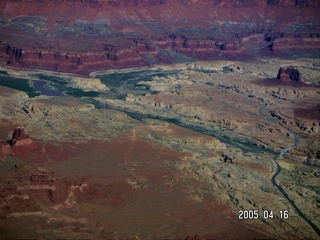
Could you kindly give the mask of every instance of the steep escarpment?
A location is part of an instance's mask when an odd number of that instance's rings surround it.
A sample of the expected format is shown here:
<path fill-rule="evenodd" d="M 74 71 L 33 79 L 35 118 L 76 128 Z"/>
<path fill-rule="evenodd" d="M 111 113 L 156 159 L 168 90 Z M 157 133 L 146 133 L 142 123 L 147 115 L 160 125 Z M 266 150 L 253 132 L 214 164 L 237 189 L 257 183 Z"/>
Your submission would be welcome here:
<path fill-rule="evenodd" d="M 320 18 L 318 13 L 320 6 L 319 2 L 314 0 L 304 1 L 282 0 L 249 0 L 245 1 L 231 0 L 216 1 L 212 0 L 104 0 L 48 1 L 29 0 L 19 1 L 5 0 L 0 6 L 1 15 L 0 52 L 0 62 L 9 66 L 34 68 L 86 74 L 95 70 L 142 66 L 146 66 L 157 63 L 184 62 L 194 59 L 208 60 L 215 59 L 236 59 L 251 58 L 257 56 L 286 56 L 306 54 L 312 54 L 318 56 L 320 51 Z"/>

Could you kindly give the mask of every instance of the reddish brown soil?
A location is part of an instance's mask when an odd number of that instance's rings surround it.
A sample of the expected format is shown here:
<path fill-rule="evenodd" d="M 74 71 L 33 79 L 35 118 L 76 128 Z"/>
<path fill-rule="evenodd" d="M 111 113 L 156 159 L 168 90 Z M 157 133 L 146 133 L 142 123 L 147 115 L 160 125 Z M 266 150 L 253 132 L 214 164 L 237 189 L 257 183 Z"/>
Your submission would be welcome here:
<path fill-rule="evenodd" d="M 195 137 L 207 137 L 206 135 L 199 133 L 186 129 L 185 129 L 174 124 L 168 124 L 168 129 L 172 131 L 173 136 L 177 137 L 178 138 Z"/>
<path fill-rule="evenodd" d="M 6 149 L 11 152 L 13 157 L 20 159 L 28 163 L 42 163 L 54 161 L 62 161 L 68 159 L 68 158 L 77 156 L 80 152 L 75 149 L 71 149 L 72 144 L 64 143 L 48 143 L 38 142 L 34 140 L 31 144 L 15 146 L 10 146 L 8 142 L 2 142 L 1 145 Z"/>
<path fill-rule="evenodd" d="M 270 174 L 270 173 L 269 169 L 265 168 L 265 167 L 258 163 L 247 163 L 244 165 L 250 168 L 255 171 L 259 171 L 265 174 Z"/>
<path fill-rule="evenodd" d="M 66 222 L 62 224 L 64 220 L 59 220 L 63 215 L 76 219 L 87 218 L 85 226 L 90 227 L 89 233 L 97 236 L 101 234 L 99 229 L 103 228 L 105 234 L 115 233 L 121 239 L 138 235 L 144 238 L 184 238 L 190 235 L 198 234 L 209 239 L 240 238 L 266 238 L 267 236 L 236 220 L 236 213 L 232 213 L 227 206 L 219 205 L 213 196 L 204 195 L 202 203 L 196 203 L 190 198 L 191 194 L 187 189 L 193 189 L 197 187 L 193 180 L 188 179 L 173 169 L 168 168 L 167 163 L 179 161 L 183 155 L 157 143 L 143 138 L 145 131 L 141 128 L 129 132 L 110 142 L 93 140 L 76 146 L 79 151 L 75 153 L 73 144 L 63 143 L 57 145 L 36 142 L 30 146 L 22 146 L 19 152 L 17 148 L 12 148 L 15 157 L 24 160 L 25 164 L 36 163 L 54 172 L 56 190 L 52 191 L 52 196 L 43 197 L 44 192 L 28 201 L 24 200 L 24 204 L 36 207 L 30 208 L 34 211 L 40 211 L 39 205 L 43 199 L 42 204 L 49 209 L 55 209 L 54 213 L 47 212 L 51 214 L 56 214 L 56 225 L 51 223 L 44 225 L 41 219 L 33 218 L 36 224 L 33 228 L 44 227 L 49 230 L 68 226 L 72 227 L 73 223 Z M 28 217 L 16 218 L 14 224 L 12 218 L 0 220 L 6 222 L 6 231 L 12 231 L 14 226 L 26 233 L 31 226 L 29 224 L 21 225 Z M 188 133 L 183 133 L 182 129 L 174 129 L 182 135 L 192 135 Z M 15 211 L 26 211 L 16 205 Z M 68 236 L 69 230 L 64 233 L 64 237 Z M 84 190 L 79 190 L 82 185 Z M 46 154 L 43 154 L 43 147 Z"/>
<path fill-rule="evenodd" d="M 258 85 L 267 86 L 284 86 L 299 87 L 310 87 L 310 86 L 301 81 L 297 82 L 292 80 L 293 81 L 288 82 L 282 81 L 276 78 L 271 79 L 267 78 L 269 79 L 262 80 L 258 79 L 260 80 L 252 81 Z"/>
<path fill-rule="evenodd" d="M 295 117 L 300 118 L 309 119 L 320 120 L 320 104 L 317 105 L 311 108 L 298 108 L 294 110 L 294 113 Z"/>
<path fill-rule="evenodd" d="M 86 173 L 91 175 L 89 172 L 98 168 L 106 169 L 98 172 L 90 177 L 91 181 L 97 182 L 105 185 L 106 198 L 99 200 L 103 205 L 109 205 L 108 216 L 103 216 L 101 221 L 105 227 L 124 234 L 136 231 L 142 232 L 150 237 L 161 236 L 165 236 L 171 238 L 186 236 L 198 233 L 209 238 L 234 238 L 239 236 L 239 232 L 243 236 L 250 237 L 264 237 L 259 233 L 255 232 L 238 223 L 229 220 L 228 218 L 235 218 L 234 214 L 228 213 L 228 208 L 219 205 L 213 197 L 207 196 L 204 202 L 200 204 L 194 204 L 185 192 L 180 190 L 180 183 L 176 183 L 174 188 L 167 187 L 171 180 L 175 181 L 179 173 L 171 171 L 165 167 L 165 161 L 178 161 L 178 154 L 169 150 L 159 150 L 154 148 L 149 143 L 142 140 L 138 140 L 134 144 L 129 140 L 124 139 L 110 143 L 94 142 L 93 152 L 100 153 L 92 157 L 90 167 L 86 169 Z M 135 189 L 128 185 L 124 180 L 129 178 L 134 179 L 141 185 L 146 186 L 139 189 Z M 188 184 L 192 186 L 194 182 L 186 180 L 183 184 Z M 98 160 L 100 154 L 105 156 L 102 162 Z M 234 233 L 231 229 L 238 229 Z M 99 177 L 103 173 L 104 178 Z M 112 219 L 111 223 L 108 219 Z M 168 230 L 161 230 L 163 228 Z"/>

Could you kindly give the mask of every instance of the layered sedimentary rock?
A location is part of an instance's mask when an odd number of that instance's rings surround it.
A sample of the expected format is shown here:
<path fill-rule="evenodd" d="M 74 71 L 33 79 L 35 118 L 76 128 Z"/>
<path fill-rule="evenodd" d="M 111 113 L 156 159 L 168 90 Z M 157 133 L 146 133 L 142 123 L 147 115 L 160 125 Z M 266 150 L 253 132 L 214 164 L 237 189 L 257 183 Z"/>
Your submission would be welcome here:
<path fill-rule="evenodd" d="M 156 63 L 163 63 L 201 59 L 247 58 L 259 55 L 276 56 L 311 53 L 319 56 L 320 46 L 320 17 L 318 13 L 320 6 L 320 2 L 313 0 L 306 1 L 280 0 L 249 0 L 245 1 L 227 0 L 148 0 L 109 0 L 47 1 L 27 0 L 19 1 L 5 0 L 0 6 L 1 15 L 0 54 L 2 64 L 18 67 L 26 67 L 87 74 L 92 71 L 104 69 L 140 66 L 146 66 Z"/>
<path fill-rule="evenodd" d="M 14 212 L 22 206 L 23 206 L 24 210 L 32 210 L 37 208 L 40 204 L 39 201 L 43 204 L 49 203 L 53 201 L 52 193 L 54 192 L 55 188 L 55 182 L 54 173 L 43 168 L 34 168 L 23 166 L 19 166 L 15 165 L 12 169 L 4 174 L 7 180 L 6 184 L 2 181 L 0 185 L 1 190 L 0 199 L 0 205 L 3 210 Z"/>

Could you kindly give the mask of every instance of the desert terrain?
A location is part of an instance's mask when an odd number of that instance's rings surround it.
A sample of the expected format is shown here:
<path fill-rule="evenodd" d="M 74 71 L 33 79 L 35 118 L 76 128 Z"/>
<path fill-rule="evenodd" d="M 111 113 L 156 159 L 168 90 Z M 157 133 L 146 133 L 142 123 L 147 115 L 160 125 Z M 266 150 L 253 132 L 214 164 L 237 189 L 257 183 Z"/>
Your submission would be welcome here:
<path fill-rule="evenodd" d="M 320 39 L 319 1 L 314 0 L 251 0 L 243 1 L 221 0 L 92 0 L 56 1 L 24 0 L 20 1 L 4 0 L 0 5 L 0 239 L 289 239 L 318 239 L 320 235 Z"/>
<path fill-rule="evenodd" d="M 309 223 L 319 226 L 319 86 L 319 60 L 302 59 L 297 60 L 261 59 L 256 62 L 233 62 L 229 61 L 199 62 L 171 65 L 159 65 L 149 69 L 132 69 L 117 73 L 97 72 L 91 76 L 93 89 L 89 92 L 91 79 L 87 78 L 81 90 L 78 85 L 66 83 L 84 81 L 80 77 L 48 72 L 20 71 L 7 68 L 7 77 L 19 79 L 32 89 L 31 97 L 25 92 L 1 86 L 1 180 L 2 229 L 7 237 L 40 236 L 81 238 L 79 237 L 120 239 L 137 237 L 142 239 L 161 238 L 183 238 L 196 235 L 209 239 L 244 238 L 274 239 L 279 238 L 317 238 L 317 233 Z M 273 211 L 278 219 L 239 219 L 240 209 L 249 210 L 259 210 L 261 217 L 264 210 Z M 285 75 L 278 79 L 279 64 L 285 69 L 294 66 L 300 73 L 298 83 Z M 13 128 L 22 127 L 27 136 L 10 146 Z M 36 82 L 46 81 L 46 88 L 57 96 L 42 95 Z M 280 210 L 289 212 L 289 219 L 279 219 Z M 118 73 L 125 83 L 114 82 Z M 298 214 L 296 207 L 302 212 L 307 221 Z M 282 170 L 275 177 L 278 167 Z M 277 186 L 285 192 L 287 199 Z"/>

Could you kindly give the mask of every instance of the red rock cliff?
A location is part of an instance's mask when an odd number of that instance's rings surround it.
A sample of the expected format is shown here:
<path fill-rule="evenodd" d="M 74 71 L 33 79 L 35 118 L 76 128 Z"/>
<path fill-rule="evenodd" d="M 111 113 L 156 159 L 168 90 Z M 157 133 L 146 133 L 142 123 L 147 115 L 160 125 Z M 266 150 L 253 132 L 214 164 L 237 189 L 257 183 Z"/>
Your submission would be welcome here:
<path fill-rule="evenodd" d="M 86 74 L 95 70 L 149 65 L 153 63 L 183 61 L 192 59 L 243 58 L 268 55 L 281 56 L 311 54 L 319 57 L 320 49 L 320 17 L 319 13 L 320 2 L 316 0 L 49 0 L 45 1 L 37 0 L 3 0 L 0 4 L 1 17 L 0 36 L 0 61 L 10 66 L 35 68 Z"/>

